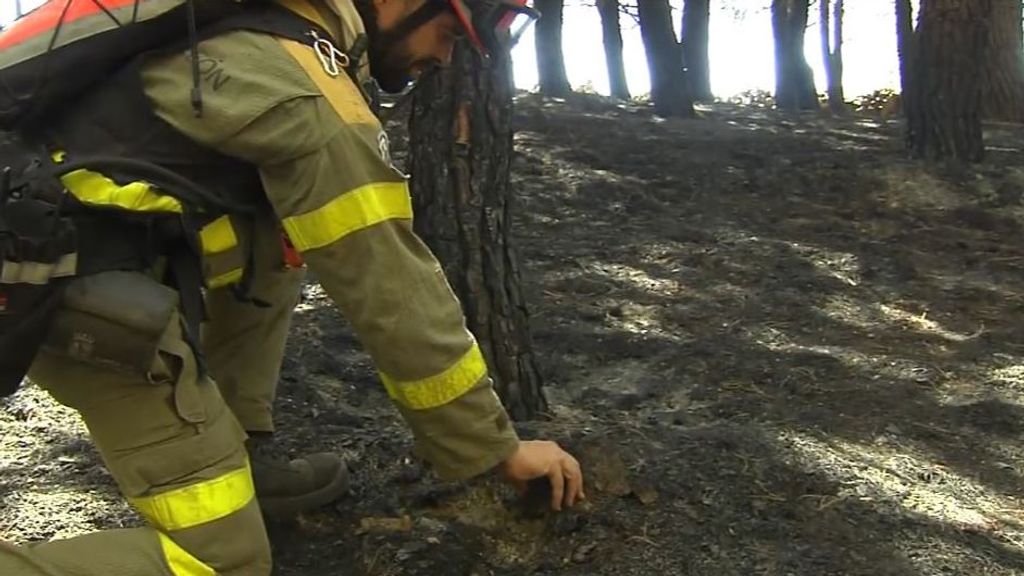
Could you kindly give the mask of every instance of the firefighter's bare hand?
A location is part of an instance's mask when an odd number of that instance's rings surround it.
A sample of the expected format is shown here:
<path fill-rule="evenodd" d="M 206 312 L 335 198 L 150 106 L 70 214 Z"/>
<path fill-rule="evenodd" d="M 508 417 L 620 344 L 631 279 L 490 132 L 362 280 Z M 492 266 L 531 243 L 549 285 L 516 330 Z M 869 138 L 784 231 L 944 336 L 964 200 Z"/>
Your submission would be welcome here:
<path fill-rule="evenodd" d="M 563 503 L 572 506 L 579 500 L 585 500 L 584 479 L 579 462 L 555 442 L 547 441 L 522 441 L 514 454 L 503 463 L 501 471 L 504 476 L 517 490 L 521 496 L 525 495 L 528 481 L 545 477 L 549 480 L 551 487 L 551 505 L 554 510 L 561 511 Z"/>

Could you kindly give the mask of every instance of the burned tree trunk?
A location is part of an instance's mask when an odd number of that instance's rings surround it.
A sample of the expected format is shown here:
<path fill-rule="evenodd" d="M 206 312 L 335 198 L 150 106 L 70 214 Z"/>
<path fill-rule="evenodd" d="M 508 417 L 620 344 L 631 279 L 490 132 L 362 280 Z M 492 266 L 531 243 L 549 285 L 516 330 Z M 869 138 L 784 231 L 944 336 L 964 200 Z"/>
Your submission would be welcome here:
<path fill-rule="evenodd" d="M 993 0 L 922 0 L 919 25 L 914 37 L 911 97 L 905 101 L 908 125 L 908 141 L 914 156 L 931 159 L 950 159 L 972 162 L 982 161 L 984 154 L 980 109 L 981 103 L 981 63 L 986 61 L 988 47 L 987 28 L 991 23 Z"/>
<path fill-rule="evenodd" d="M 710 0 L 686 0 L 684 4 L 682 23 L 682 42 L 684 62 L 688 71 L 689 85 L 693 99 L 699 102 L 709 102 L 714 100 L 710 82 L 709 39 L 710 7 Z"/>
<path fill-rule="evenodd" d="M 911 0 L 896 0 L 897 41 L 901 84 L 901 94 L 904 105 L 911 92 L 910 87 L 912 80 L 913 52 L 914 39 L 913 8 Z"/>
<path fill-rule="evenodd" d="M 609 79 L 610 95 L 615 98 L 627 101 L 631 97 L 626 79 L 623 55 L 623 47 L 618 0 L 597 0 L 597 6 L 601 19 L 606 62 Z"/>
<path fill-rule="evenodd" d="M 819 0 L 820 16 L 820 28 L 823 62 L 827 78 L 829 105 L 832 112 L 838 114 L 846 112 L 845 99 L 843 85 L 843 26 L 844 4 L 843 0 L 836 0 L 833 7 L 830 0 Z M 830 11 L 834 6 L 834 18 L 830 18 Z"/>
<path fill-rule="evenodd" d="M 638 3 L 638 9 L 641 34 L 645 48 L 651 81 L 651 94 L 656 114 L 667 117 L 694 117 L 694 112 L 683 65 L 682 51 L 674 32 L 671 10 L 668 0 L 644 0 Z"/>
<path fill-rule="evenodd" d="M 536 0 L 534 6 L 540 11 L 542 15 L 535 28 L 535 41 L 540 90 L 543 95 L 554 97 L 564 97 L 571 93 L 571 87 L 567 78 L 562 45 L 563 10 L 564 0 Z"/>
<path fill-rule="evenodd" d="M 776 83 L 776 104 L 781 110 L 810 110 L 819 108 L 812 71 L 804 55 L 805 32 L 808 19 L 808 0 L 772 0 L 772 20 L 775 43 Z"/>
<path fill-rule="evenodd" d="M 1013 122 L 1024 122 L 1024 32 L 1022 32 L 1022 15 L 1024 15 L 1024 4 L 1019 0 L 993 0 L 993 14 L 988 36 L 988 57 L 982 66 L 982 96 L 981 111 L 983 118 Z"/>
<path fill-rule="evenodd" d="M 466 312 L 468 326 L 480 343 L 500 397 L 514 419 L 534 418 L 546 410 L 541 377 L 531 343 L 529 316 L 520 284 L 519 257 L 511 241 L 510 168 L 512 153 L 512 90 L 511 61 L 507 54 L 494 55 L 491 65 L 485 66 L 479 54 L 461 42 L 454 54 L 451 67 L 425 79 L 414 100 L 410 120 L 410 162 L 416 231 L 437 255 Z"/>

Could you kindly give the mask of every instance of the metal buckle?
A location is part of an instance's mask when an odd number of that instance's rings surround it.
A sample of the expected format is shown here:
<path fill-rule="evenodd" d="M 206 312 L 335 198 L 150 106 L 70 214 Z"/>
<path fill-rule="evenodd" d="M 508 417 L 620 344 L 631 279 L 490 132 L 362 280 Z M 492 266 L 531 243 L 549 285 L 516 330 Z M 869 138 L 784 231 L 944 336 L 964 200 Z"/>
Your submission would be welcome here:
<path fill-rule="evenodd" d="M 316 31 L 310 31 L 310 34 L 314 40 L 313 47 L 326 73 L 332 77 L 336 77 L 340 75 L 342 69 L 347 69 L 350 65 L 350 59 L 348 55 L 339 49 L 328 39 L 320 38 Z"/>

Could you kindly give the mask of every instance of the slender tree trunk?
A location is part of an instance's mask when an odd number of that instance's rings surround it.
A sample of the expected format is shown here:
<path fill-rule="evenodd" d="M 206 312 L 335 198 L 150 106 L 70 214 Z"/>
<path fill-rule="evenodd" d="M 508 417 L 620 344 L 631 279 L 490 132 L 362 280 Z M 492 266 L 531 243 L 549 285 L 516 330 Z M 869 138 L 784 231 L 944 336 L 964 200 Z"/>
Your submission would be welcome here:
<path fill-rule="evenodd" d="M 546 410 L 541 377 L 531 343 L 529 316 L 521 288 L 519 257 L 512 244 L 510 206 L 511 199 L 510 170 L 513 143 L 511 126 L 512 102 L 511 61 L 507 54 L 496 55 L 489 69 L 476 52 L 461 42 L 454 53 L 451 67 L 428 78 L 415 97 L 410 119 L 410 160 L 416 231 L 437 255 L 466 312 L 468 326 L 480 343 L 500 397 L 514 419 L 533 418 Z"/>
<path fill-rule="evenodd" d="M 682 21 L 682 41 L 684 62 L 687 67 L 691 93 L 695 101 L 706 102 L 713 101 L 714 97 L 711 89 L 710 78 L 709 43 L 710 0 L 685 0 Z"/>
<path fill-rule="evenodd" d="M 674 32 L 671 10 L 668 0 L 643 0 L 638 3 L 641 32 L 646 53 L 651 81 L 651 94 L 657 114 L 666 117 L 694 117 L 692 101 L 687 86 L 687 81 L 682 58 L 682 51 Z"/>
<path fill-rule="evenodd" d="M 621 29 L 618 0 L 597 0 L 596 4 L 601 18 L 606 62 L 609 79 L 610 93 L 612 97 L 623 100 L 627 100 L 631 98 L 625 74 L 623 54 L 623 44 Z"/>
<path fill-rule="evenodd" d="M 536 0 L 534 6 L 540 11 L 542 15 L 535 28 L 535 41 L 538 66 L 540 90 L 543 95 L 554 97 L 564 97 L 571 93 L 571 87 L 567 77 L 562 44 L 563 10 L 564 4 L 563 0 Z"/>
<path fill-rule="evenodd" d="M 1024 4 L 1019 0 L 993 0 L 993 15 L 989 32 L 989 56 L 982 68 L 982 118 L 1015 122 L 1024 122 L 1024 32 L 1022 32 L 1022 15 L 1024 15 Z"/>
<path fill-rule="evenodd" d="M 829 107 L 833 113 L 841 114 L 846 112 L 845 98 L 843 87 L 843 24 L 844 4 L 843 0 L 836 0 L 833 6 L 830 0 L 819 0 L 820 18 L 820 30 L 823 62 L 827 78 L 829 103 Z M 834 7 L 834 19 L 830 13 Z"/>
<path fill-rule="evenodd" d="M 993 0 L 922 0 L 919 24 L 914 43 L 913 80 L 910 87 L 912 96 L 907 102 L 908 138 L 911 149 L 917 157 L 932 159 L 947 159 L 974 162 L 983 160 L 984 150 L 980 111 L 981 101 L 981 67 L 988 55 L 988 28 L 991 24 Z"/>
<path fill-rule="evenodd" d="M 808 17 L 808 0 L 772 0 L 772 19 L 775 42 L 776 82 L 776 104 L 780 109 L 789 110 L 805 109 L 810 110 L 819 108 L 813 75 L 804 55 L 804 43 Z"/>
<path fill-rule="evenodd" d="M 911 0 L 895 0 L 896 12 L 897 34 L 901 87 L 901 108 L 905 111 L 908 105 L 908 99 L 912 98 L 913 91 L 911 87 L 913 79 L 914 43 L 914 37 L 915 33 L 913 21 L 913 8 Z"/>

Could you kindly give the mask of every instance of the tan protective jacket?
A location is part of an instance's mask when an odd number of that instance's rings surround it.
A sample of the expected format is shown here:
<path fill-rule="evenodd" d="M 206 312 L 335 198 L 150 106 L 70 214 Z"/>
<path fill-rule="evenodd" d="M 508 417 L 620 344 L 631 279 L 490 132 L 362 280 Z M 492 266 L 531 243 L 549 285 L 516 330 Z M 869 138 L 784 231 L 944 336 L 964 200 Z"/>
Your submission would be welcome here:
<path fill-rule="evenodd" d="M 334 76 L 313 49 L 296 42 L 254 32 L 232 32 L 200 43 L 204 114 L 196 118 L 189 100 L 192 78 L 191 60 L 184 54 L 156 61 L 143 70 L 144 87 L 157 115 L 187 136 L 204 145 L 257 166 L 264 191 L 285 232 L 332 300 L 348 319 L 377 366 L 383 385 L 413 431 L 419 453 L 431 462 L 443 478 L 463 479 L 485 472 L 508 457 L 517 447 L 518 439 L 492 387 L 481 351 L 465 324 L 463 312 L 436 259 L 412 229 L 412 211 L 407 178 L 391 164 L 387 136 L 369 108 L 360 87 L 343 72 Z M 317 21 L 334 34 L 337 47 L 344 49 L 365 29 L 350 0 L 279 0 L 288 8 Z M 366 79 L 368 66 L 364 58 L 358 72 Z"/>

